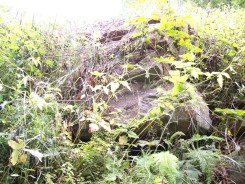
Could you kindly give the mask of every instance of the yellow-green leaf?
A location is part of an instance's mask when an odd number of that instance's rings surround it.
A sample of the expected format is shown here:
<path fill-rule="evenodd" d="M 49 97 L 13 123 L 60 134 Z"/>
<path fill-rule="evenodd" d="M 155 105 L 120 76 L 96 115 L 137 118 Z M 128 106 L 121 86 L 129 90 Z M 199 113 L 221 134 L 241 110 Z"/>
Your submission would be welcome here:
<path fill-rule="evenodd" d="M 106 130 L 111 133 L 111 129 L 110 124 L 106 122 L 103 120 L 102 120 L 98 122 L 99 125 Z"/>
<path fill-rule="evenodd" d="M 221 89 L 223 86 L 223 78 L 221 74 L 220 73 L 217 77 L 217 81 Z"/>
<path fill-rule="evenodd" d="M 225 76 L 225 77 L 230 79 L 230 75 L 227 73 L 223 73 L 221 74 Z"/>
<path fill-rule="evenodd" d="M 100 77 L 104 75 L 104 74 L 97 71 L 89 72 L 93 75 L 98 76 Z"/>
<path fill-rule="evenodd" d="M 134 69 L 135 67 L 135 65 L 127 63 L 127 64 L 122 65 L 123 68 L 128 69 Z"/>
<path fill-rule="evenodd" d="M 24 141 L 20 139 L 17 139 L 18 142 L 11 140 L 8 141 L 9 146 L 13 149 L 16 150 L 23 149 L 24 147 Z"/>
<path fill-rule="evenodd" d="M 11 163 L 12 165 L 16 165 L 18 161 L 18 158 L 20 154 L 20 151 L 18 150 L 14 150 L 11 155 Z"/>
<path fill-rule="evenodd" d="M 131 91 L 131 89 L 128 82 L 126 81 L 121 81 L 121 84 Z"/>
<path fill-rule="evenodd" d="M 137 139 L 138 138 L 139 138 L 137 134 L 132 131 L 128 131 L 128 133 L 127 131 L 128 137 Z"/>
<path fill-rule="evenodd" d="M 195 55 L 192 53 L 188 53 L 180 56 L 183 60 L 194 61 L 195 59 Z"/>
<path fill-rule="evenodd" d="M 113 82 L 109 85 L 111 85 L 111 92 L 114 93 L 115 93 L 115 92 L 120 86 L 119 82 Z"/>
<path fill-rule="evenodd" d="M 126 145 L 128 141 L 128 140 L 127 136 L 123 135 L 124 136 L 120 136 L 119 139 L 119 145 L 122 146 Z"/>
<path fill-rule="evenodd" d="M 177 83 L 179 84 L 175 84 L 172 90 L 171 95 L 174 96 L 178 94 L 182 91 L 183 91 L 184 87 L 185 86 L 181 83 Z"/>
<path fill-rule="evenodd" d="M 24 153 L 20 155 L 19 161 L 20 163 L 24 163 L 27 159 L 27 154 Z"/>

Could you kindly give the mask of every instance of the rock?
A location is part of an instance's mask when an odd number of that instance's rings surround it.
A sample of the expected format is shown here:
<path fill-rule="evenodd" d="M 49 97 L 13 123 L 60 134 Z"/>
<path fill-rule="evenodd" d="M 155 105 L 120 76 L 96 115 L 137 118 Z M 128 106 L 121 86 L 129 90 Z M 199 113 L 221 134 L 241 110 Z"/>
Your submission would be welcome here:
<path fill-rule="evenodd" d="M 162 97 L 170 92 L 173 86 L 165 81 L 159 82 L 151 84 L 145 85 L 145 83 L 138 83 L 136 88 L 136 84 L 132 84 L 132 92 L 127 91 L 117 96 L 117 100 L 115 99 L 109 102 L 109 106 L 114 109 L 119 109 L 121 112 L 121 116 L 120 114 L 118 124 L 126 123 L 132 119 L 145 118 L 145 123 L 141 124 L 136 131 L 137 133 L 141 133 L 143 139 L 149 132 L 151 128 L 156 131 L 159 137 L 167 124 L 167 131 L 173 133 L 177 131 L 181 131 L 189 137 L 198 131 L 201 134 L 205 133 L 210 132 L 212 122 L 209 116 L 209 109 L 202 98 L 199 93 L 196 93 L 196 99 L 185 102 L 180 106 L 178 106 L 173 109 L 167 108 L 160 114 L 156 115 L 161 121 L 161 123 L 153 122 L 149 117 L 149 112 L 154 108 L 158 107 L 161 103 L 164 104 L 164 102 L 159 101 L 159 97 Z M 157 87 L 159 87 L 162 86 L 166 94 L 162 93 L 157 93 Z"/>
<path fill-rule="evenodd" d="M 182 99 L 178 97 L 174 101 L 171 96 L 168 97 L 173 87 L 173 85 L 163 80 L 164 76 L 169 75 L 170 66 L 166 63 L 160 63 L 154 60 L 160 57 L 173 57 L 178 60 L 180 54 L 183 54 L 185 50 L 182 49 L 180 45 L 176 44 L 176 41 L 158 28 L 160 20 L 149 20 L 147 27 L 148 31 L 144 32 L 139 37 L 135 36 L 134 32 L 137 28 L 133 26 L 127 28 L 123 26 L 121 21 L 117 24 L 122 27 L 105 27 L 100 31 L 102 36 L 98 43 L 103 45 L 103 49 L 97 50 L 99 56 L 103 56 L 100 61 L 105 63 L 92 69 L 103 73 L 105 71 L 115 77 L 122 76 L 123 80 L 127 81 L 131 84 L 132 92 L 126 89 L 122 89 L 115 99 L 110 99 L 108 105 L 110 108 L 109 112 L 117 111 L 116 115 L 104 114 L 112 118 L 117 118 L 117 124 L 126 123 L 134 119 L 145 121 L 135 132 L 143 132 L 146 136 L 152 129 L 156 131 L 158 135 L 164 130 L 170 132 L 183 131 L 188 137 L 196 132 L 203 133 L 210 132 L 212 122 L 209 116 L 209 109 L 202 98 L 200 94 L 196 92 L 190 96 L 195 98 Z M 159 104 L 164 107 L 161 112 L 157 114 L 158 120 L 152 122 L 152 117 L 148 114 L 155 108 L 160 109 Z M 127 68 L 127 73 L 125 73 L 124 63 L 134 67 Z M 182 27 L 176 29 L 188 33 L 188 29 Z M 165 92 L 157 92 L 158 86 Z M 164 102 L 169 102 L 169 106 L 164 106 Z"/>
<path fill-rule="evenodd" d="M 117 41 L 121 40 L 123 36 L 127 34 L 129 31 L 130 30 L 114 30 L 108 33 L 104 33 L 100 41 L 102 42 L 100 43 L 103 43 L 113 41 Z"/>
<path fill-rule="evenodd" d="M 143 56 L 137 55 L 136 56 L 136 57 L 133 56 L 127 59 L 132 62 L 129 63 L 136 63 L 134 62 L 140 60 L 135 67 L 134 69 L 129 70 L 127 74 L 122 77 L 126 80 L 132 81 L 143 82 L 149 83 L 151 81 L 160 79 L 160 76 L 164 75 L 162 74 L 164 73 L 162 64 L 158 63 L 153 59 L 159 56 L 154 52 L 149 52 L 151 53 L 147 53 L 145 57 L 141 60 L 140 61 L 141 57 Z"/>

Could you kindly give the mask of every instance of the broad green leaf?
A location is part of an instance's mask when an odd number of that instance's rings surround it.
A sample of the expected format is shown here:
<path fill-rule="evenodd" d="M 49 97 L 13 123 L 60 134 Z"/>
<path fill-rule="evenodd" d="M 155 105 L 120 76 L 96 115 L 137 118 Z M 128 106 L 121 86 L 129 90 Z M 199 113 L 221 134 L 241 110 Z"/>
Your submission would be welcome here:
<path fill-rule="evenodd" d="M 124 135 L 122 136 L 120 136 L 119 139 L 119 145 L 122 146 L 126 145 L 128 141 L 128 137 Z"/>
<path fill-rule="evenodd" d="M 122 65 L 123 68 L 128 69 L 134 69 L 135 67 L 135 65 L 127 63 L 127 64 Z"/>
<path fill-rule="evenodd" d="M 223 78 L 221 74 L 220 73 L 217 77 L 217 81 L 221 89 L 223 86 Z"/>
<path fill-rule="evenodd" d="M 8 141 L 8 144 L 11 148 L 15 150 L 19 150 L 24 148 L 24 141 L 20 139 L 17 139 L 18 142 L 11 140 Z"/>
<path fill-rule="evenodd" d="M 178 136 L 185 136 L 185 134 L 183 132 L 179 131 L 175 132 L 172 136 L 171 134 L 170 141 L 171 142 Z"/>
<path fill-rule="evenodd" d="M 178 82 L 182 83 L 187 82 L 185 81 L 189 78 L 187 77 L 189 76 L 186 75 L 182 76 L 178 78 Z"/>
<path fill-rule="evenodd" d="M 139 138 L 137 134 L 132 131 L 128 131 L 128 133 L 127 131 L 128 137 L 137 139 L 138 138 Z"/>
<path fill-rule="evenodd" d="M 179 77 L 180 75 L 180 71 L 178 70 L 170 70 L 169 73 L 171 77 L 177 77 L 175 76 Z"/>
<path fill-rule="evenodd" d="M 191 62 L 195 60 L 195 55 L 192 53 L 188 53 L 180 56 L 183 60 L 191 61 Z"/>
<path fill-rule="evenodd" d="M 24 163 L 27 159 L 27 154 L 24 153 L 20 155 L 19 160 L 20 163 Z"/>
<path fill-rule="evenodd" d="M 205 72 L 204 75 L 206 75 L 207 79 L 208 79 L 213 75 L 211 73 L 207 72 Z"/>
<path fill-rule="evenodd" d="M 230 75 L 227 73 L 221 73 L 224 77 L 225 75 L 225 77 L 230 79 Z"/>
<path fill-rule="evenodd" d="M 137 18 L 137 22 L 140 23 L 146 22 L 147 20 L 145 16 L 141 16 Z"/>
<path fill-rule="evenodd" d="M 195 47 L 193 50 L 194 53 L 202 53 L 203 52 L 202 49 L 198 48 L 200 47 Z"/>
<path fill-rule="evenodd" d="M 131 91 L 131 89 L 128 82 L 126 81 L 121 81 L 121 84 Z"/>
<path fill-rule="evenodd" d="M 135 32 L 131 35 L 135 38 L 138 37 L 142 35 L 143 34 L 139 32 Z"/>
<path fill-rule="evenodd" d="M 16 165 L 18 161 L 18 158 L 20 154 L 20 151 L 18 150 L 14 150 L 11 155 L 11 163 L 12 165 Z"/>
<path fill-rule="evenodd" d="M 174 96 L 178 94 L 182 91 L 183 91 L 184 87 L 185 86 L 181 83 L 177 83 L 179 84 L 175 84 L 172 90 L 171 95 Z"/>
<path fill-rule="evenodd" d="M 114 93 L 115 93 L 118 88 L 120 87 L 120 83 L 118 82 L 112 82 L 111 84 L 110 82 L 111 88 L 111 92 Z"/>
<path fill-rule="evenodd" d="M 54 62 L 52 60 L 48 59 L 44 61 L 46 62 L 45 63 L 51 68 L 53 68 L 54 64 Z"/>

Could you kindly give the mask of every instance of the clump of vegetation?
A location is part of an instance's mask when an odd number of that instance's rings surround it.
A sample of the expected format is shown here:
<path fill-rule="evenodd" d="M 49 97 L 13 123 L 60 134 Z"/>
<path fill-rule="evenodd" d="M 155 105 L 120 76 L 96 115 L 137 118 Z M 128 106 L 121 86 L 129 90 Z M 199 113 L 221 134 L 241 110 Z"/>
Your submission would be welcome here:
<path fill-rule="evenodd" d="M 245 41 L 244 36 L 245 26 L 245 12 L 243 8 L 223 5 L 217 8 L 203 9 L 191 3 L 184 3 L 185 15 L 178 15 L 167 2 L 155 0 L 156 9 L 150 17 L 142 16 L 134 18 L 129 22 L 136 27 L 133 37 L 138 41 L 134 49 L 147 45 L 168 53 L 167 57 L 154 58 L 156 62 L 170 65 L 171 69 L 169 76 L 160 76 L 175 85 L 169 95 L 170 99 L 158 99 L 174 109 L 176 103 L 180 104 L 179 99 L 193 93 L 195 86 L 202 92 L 213 113 L 215 124 L 213 135 L 207 136 L 196 135 L 186 140 L 181 139 L 183 132 L 176 132 L 163 140 L 161 136 L 157 138 L 161 141 L 145 140 L 144 144 L 161 149 L 141 149 L 138 155 L 132 154 L 131 149 L 141 144 L 134 141 L 140 138 L 135 132 L 135 128 L 146 121 L 145 117 L 131 121 L 121 126 L 116 125 L 115 119 L 104 119 L 103 114 L 108 108 L 105 96 L 109 99 L 116 96 L 121 85 L 131 90 L 128 81 L 119 76 L 114 78 L 108 71 L 94 71 L 95 66 L 102 65 L 103 55 L 98 51 L 101 46 L 96 38 L 92 39 L 75 33 L 69 34 L 56 25 L 44 25 L 17 22 L 0 16 L 0 152 L 0 183 L 155 183 L 212 183 L 218 180 L 223 181 L 229 179 L 216 177 L 215 168 L 226 163 L 222 156 L 228 154 L 225 158 L 232 156 L 240 151 L 236 142 L 244 133 L 237 127 L 242 129 L 245 112 L 244 98 L 245 94 L 244 77 L 245 67 Z M 155 37 L 168 36 L 168 51 L 161 45 L 152 45 L 152 33 Z M 163 104 L 149 112 L 149 120 L 156 120 L 164 107 Z M 159 21 L 159 25 L 153 29 L 146 24 L 151 20 Z M 87 135 L 85 142 L 80 140 L 81 133 Z M 130 48 L 125 45 L 121 52 L 129 52 Z M 242 1 L 231 1 L 238 5 L 242 5 Z M 89 54 L 85 60 L 81 55 L 85 53 Z M 240 164 L 231 158 L 234 164 Z M 234 122 L 238 125 L 234 129 Z M 81 53 L 81 48 L 86 50 Z M 97 91 L 97 96 L 92 94 Z"/>

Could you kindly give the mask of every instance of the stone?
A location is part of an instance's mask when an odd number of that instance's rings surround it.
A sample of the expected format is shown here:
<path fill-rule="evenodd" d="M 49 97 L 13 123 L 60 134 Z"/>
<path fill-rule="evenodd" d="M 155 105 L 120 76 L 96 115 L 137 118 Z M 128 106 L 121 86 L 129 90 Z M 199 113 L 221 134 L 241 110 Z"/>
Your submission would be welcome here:
<path fill-rule="evenodd" d="M 154 108 L 158 107 L 162 102 L 158 98 L 166 94 L 162 93 L 157 93 L 157 87 L 163 87 L 166 93 L 170 92 L 173 86 L 173 85 L 163 81 L 161 82 L 157 81 L 147 85 L 144 83 L 138 83 L 136 88 L 136 84 L 132 84 L 132 92 L 126 90 L 125 92 L 118 95 L 116 99 L 111 100 L 108 105 L 113 109 L 120 110 L 121 113 L 119 117 L 118 124 L 126 123 L 134 119 L 145 118 L 145 123 L 141 124 L 137 130 L 136 128 L 136 133 L 141 133 L 142 135 L 146 135 L 150 129 L 155 129 L 158 135 L 160 136 L 163 130 L 174 133 L 174 132 L 179 131 L 185 133 L 187 137 L 192 137 L 190 136 L 198 132 L 198 133 L 203 134 L 210 133 L 211 129 L 212 122 L 209 116 L 209 109 L 199 93 L 196 93 L 196 99 L 191 104 L 191 100 L 184 103 L 180 106 L 175 107 L 175 109 L 166 108 L 165 111 L 158 115 L 161 122 L 160 124 L 153 122 L 149 119 L 148 121 L 149 112 Z M 149 127 L 149 122 L 152 123 Z M 165 127 L 167 124 L 167 130 Z M 146 138 L 144 136 L 140 138 Z M 144 129 L 144 132 L 141 131 Z"/>
<path fill-rule="evenodd" d="M 160 75 L 161 77 L 163 74 L 163 70 L 162 65 L 153 59 L 159 56 L 154 52 L 150 52 L 152 53 L 148 53 L 146 57 L 138 62 L 138 63 L 134 69 L 129 70 L 127 74 L 124 76 L 123 77 L 125 80 L 141 82 L 147 82 L 149 83 L 151 81 L 160 79 Z M 132 57 L 131 60 L 133 61 Z"/>
<path fill-rule="evenodd" d="M 115 30 L 108 32 L 104 33 L 101 39 L 100 40 L 101 44 L 102 43 L 113 41 L 117 41 L 121 40 L 124 35 L 125 35 L 130 31 L 128 30 Z"/>

